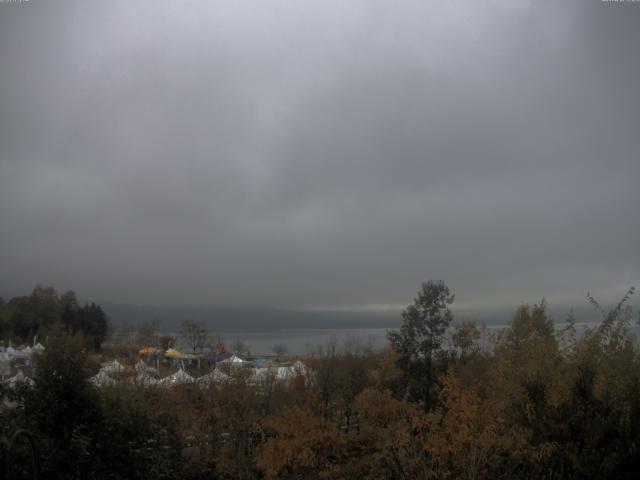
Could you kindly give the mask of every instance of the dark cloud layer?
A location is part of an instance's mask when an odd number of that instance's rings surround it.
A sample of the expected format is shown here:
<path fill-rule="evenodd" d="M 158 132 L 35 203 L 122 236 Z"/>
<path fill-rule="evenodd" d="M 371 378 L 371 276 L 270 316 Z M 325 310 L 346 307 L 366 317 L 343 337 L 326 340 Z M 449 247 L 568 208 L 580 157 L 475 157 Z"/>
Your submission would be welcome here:
<path fill-rule="evenodd" d="M 543 296 L 560 303 L 580 302 L 588 289 L 610 299 L 640 279 L 640 225 L 638 212 L 640 167 L 640 5 L 632 3 L 495 1 L 485 2 L 282 1 L 256 2 L 160 1 L 32 2 L 0 3 L 0 221 L 0 293 L 27 292 L 37 281 L 78 290 L 83 297 L 135 303 L 254 305 L 301 307 L 376 307 L 408 303 L 422 279 L 446 278 L 463 305 L 483 307 L 534 301 Z"/>

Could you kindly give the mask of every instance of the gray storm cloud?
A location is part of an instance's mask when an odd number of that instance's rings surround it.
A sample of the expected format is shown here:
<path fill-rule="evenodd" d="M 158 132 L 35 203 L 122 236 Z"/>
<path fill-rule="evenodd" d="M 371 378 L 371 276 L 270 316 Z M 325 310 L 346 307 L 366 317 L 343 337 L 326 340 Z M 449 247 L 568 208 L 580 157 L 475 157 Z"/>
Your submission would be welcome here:
<path fill-rule="evenodd" d="M 581 302 L 587 290 L 613 298 L 640 279 L 639 223 L 640 133 L 640 6 L 632 3 L 524 1 L 456 2 L 316 1 L 223 2 L 189 1 L 32 2 L 0 3 L 0 225 L 0 294 L 22 294 L 38 282 L 76 289 L 83 297 L 134 303 L 254 305 L 317 307 L 392 305 L 409 302 L 422 279 L 445 278 L 464 305 L 510 305 L 545 297 L 558 302 Z"/>

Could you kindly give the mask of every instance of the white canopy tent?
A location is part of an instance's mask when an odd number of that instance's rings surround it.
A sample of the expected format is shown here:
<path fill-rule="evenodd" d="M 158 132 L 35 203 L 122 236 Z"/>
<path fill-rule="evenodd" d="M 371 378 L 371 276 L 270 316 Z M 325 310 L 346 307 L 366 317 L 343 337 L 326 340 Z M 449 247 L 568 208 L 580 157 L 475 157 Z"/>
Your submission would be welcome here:
<path fill-rule="evenodd" d="M 275 367 L 255 368 L 253 370 L 252 380 L 256 383 L 263 383 L 274 380 L 284 382 L 286 382 L 298 376 L 302 376 L 306 377 L 309 376 L 310 372 L 309 368 L 300 361 L 297 361 L 290 365 L 283 365 Z"/>
<path fill-rule="evenodd" d="M 108 386 L 112 386 L 116 384 L 116 380 L 109 376 L 109 374 L 102 370 L 88 380 L 90 383 L 98 387 Z"/>
<path fill-rule="evenodd" d="M 221 361 L 218 363 L 233 364 L 239 364 L 246 363 L 241 358 L 235 355 L 233 355 Z"/>
<path fill-rule="evenodd" d="M 155 376 L 155 377 L 159 376 L 159 370 L 146 364 L 143 360 L 139 360 L 135 365 L 134 367 L 135 371 L 139 374 L 143 373 L 151 376 Z"/>
<path fill-rule="evenodd" d="M 18 371 L 16 375 L 8 379 L 6 383 L 11 389 L 15 388 L 22 383 L 24 383 L 31 387 L 35 385 L 34 381 L 25 375 L 24 375 L 22 371 Z"/>
<path fill-rule="evenodd" d="M 178 371 L 171 375 L 160 380 L 158 384 L 163 386 L 170 387 L 182 384 L 192 383 L 194 382 L 194 378 L 183 370 L 179 369 Z"/>
<path fill-rule="evenodd" d="M 200 386 L 205 387 L 214 384 L 219 383 L 223 383 L 229 381 L 231 377 L 225 373 L 215 368 L 214 370 L 205 375 L 200 377 L 196 379 Z"/>
<path fill-rule="evenodd" d="M 159 380 L 147 372 L 141 372 L 136 375 L 135 380 L 135 384 L 142 386 L 150 386 L 159 384 Z"/>
<path fill-rule="evenodd" d="M 105 374 L 120 373 L 126 371 L 126 367 L 121 364 L 118 360 L 112 360 L 114 361 L 104 364 L 100 370 L 102 372 L 107 373 Z"/>

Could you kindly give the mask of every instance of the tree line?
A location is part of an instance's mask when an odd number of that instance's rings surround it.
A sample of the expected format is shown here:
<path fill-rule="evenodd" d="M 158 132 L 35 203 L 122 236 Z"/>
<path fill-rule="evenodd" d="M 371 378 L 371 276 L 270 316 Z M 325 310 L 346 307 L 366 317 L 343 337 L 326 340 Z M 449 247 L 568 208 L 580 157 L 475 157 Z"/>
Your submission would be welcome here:
<path fill-rule="evenodd" d="M 78 333 L 84 337 L 89 345 L 95 350 L 99 350 L 109 331 L 109 319 L 100 306 L 93 303 L 80 304 L 75 293 L 71 290 L 64 292 L 61 296 L 54 288 L 38 285 L 33 290 L 30 295 L 14 297 L 7 302 L 0 298 L 0 338 L 8 338 L 13 340 L 17 343 L 25 342 L 29 344 L 36 338 L 44 339 L 55 326 L 59 324 L 68 332 L 72 334 Z"/>

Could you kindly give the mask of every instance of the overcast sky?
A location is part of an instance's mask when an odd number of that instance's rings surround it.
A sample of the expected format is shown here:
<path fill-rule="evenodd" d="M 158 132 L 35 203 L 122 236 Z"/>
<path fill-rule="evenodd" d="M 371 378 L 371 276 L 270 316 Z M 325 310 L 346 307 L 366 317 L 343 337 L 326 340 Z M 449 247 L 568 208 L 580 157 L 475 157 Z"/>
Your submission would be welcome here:
<path fill-rule="evenodd" d="M 83 298 L 142 304 L 253 305 L 326 308 L 391 308 L 411 302 L 422 280 L 445 279 L 461 304 L 478 308 L 533 302 L 544 296 L 551 302 L 583 305 L 587 290 L 605 299 L 621 297 L 630 285 L 640 286 L 640 3 L 606 3 L 599 0 L 565 1 L 293 1 L 45 1 L 0 4 L 0 295 L 26 294 L 37 282 L 75 290 Z"/>

